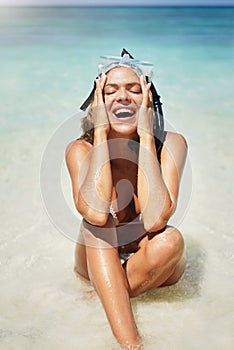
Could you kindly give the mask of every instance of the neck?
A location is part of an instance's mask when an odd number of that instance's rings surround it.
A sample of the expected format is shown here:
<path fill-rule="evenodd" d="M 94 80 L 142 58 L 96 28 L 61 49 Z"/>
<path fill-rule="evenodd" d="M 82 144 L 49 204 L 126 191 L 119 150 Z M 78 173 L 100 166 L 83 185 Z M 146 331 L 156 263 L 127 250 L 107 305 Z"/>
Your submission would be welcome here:
<path fill-rule="evenodd" d="M 119 168 L 126 167 L 126 164 L 130 162 L 129 161 L 135 164 L 139 163 L 138 162 L 138 142 L 128 138 L 113 138 L 108 140 L 109 154 L 112 165 Z M 133 145 L 132 147 L 131 143 L 132 141 Z"/>
<path fill-rule="evenodd" d="M 120 139 L 122 143 L 124 139 L 127 142 L 131 140 L 136 141 L 139 139 L 137 132 L 136 132 L 129 134 L 120 133 L 112 129 L 110 129 L 108 136 L 108 140 L 115 139 Z"/>

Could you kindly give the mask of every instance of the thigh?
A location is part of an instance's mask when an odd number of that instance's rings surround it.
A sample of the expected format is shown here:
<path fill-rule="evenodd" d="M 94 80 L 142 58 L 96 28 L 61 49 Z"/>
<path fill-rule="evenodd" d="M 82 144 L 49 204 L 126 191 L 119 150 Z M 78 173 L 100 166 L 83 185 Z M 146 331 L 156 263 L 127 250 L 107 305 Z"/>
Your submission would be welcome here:
<path fill-rule="evenodd" d="M 139 242 L 139 249 L 128 261 L 125 268 L 130 290 L 130 295 L 135 296 L 147 290 L 159 287 L 165 283 L 173 274 L 182 258 L 184 250 L 184 242 L 181 233 L 176 229 L 172 227 L 166 227 L 164 231 L 158 234 L 146 236 Z M 185 268 L 181 265 L 181 270 L 177 272 L 177 276 L 181 276 L 182 272 L 180 271 Z M 154 236 L 150 240 L 150 236 Z"/>
<path fill-rule="evenodd" d="M 76 243 L 75 252 L 75 257 L 74 270 L 76 274 L 80 277 L 81 276 L 88 280 L 89 280 L 88 270 L 87 263 L 86 253 L 86 249 L 85 245 L 78 243 Z"/>
<path fill-rule="evenodd" d="M 107 248 L 111 246 L 116 246 L 116 230 L 114 225 L 113 218 L 110 216 L 106 224 L 102 227 L 94 226 L 83 220 L 80 227 L 80 232 L 78 236 L 76 245 L 75 250 L 75 263 L 74 270 L 78 275 L 83 277 L 89 280 L 88 266 L 87 261 L 87 247 L 91 247 L 99 249 L 103 248 Z"/>

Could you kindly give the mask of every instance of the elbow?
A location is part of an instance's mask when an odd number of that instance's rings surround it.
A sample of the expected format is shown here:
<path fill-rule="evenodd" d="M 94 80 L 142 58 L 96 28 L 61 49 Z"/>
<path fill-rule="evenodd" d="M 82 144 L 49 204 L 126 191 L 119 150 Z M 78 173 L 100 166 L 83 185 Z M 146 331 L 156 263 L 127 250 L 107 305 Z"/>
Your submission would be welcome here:
<path fill-rule="evenodd" d="M 100 213 L 98 213 L 95 217 L 91 215 L 89 216 L 86 215 L 84 218 L 87 222 L 92 225 L 98 227 L 104 227 L 106 224 L 108 219 L 108 215 L 100 215 Z"/>
<path fill-rule="evenodd" d="M 94 226 L 101 227 L 105 226 L 108 220 L 109 214 L 110 213 L 103 213 L 95 211 L 90 208 L 89 208 L 85 210 L 78 210 L 78 207 L 77 209 L 78 211 L 81 216 L 90 224 Z"/>
<path fill-rule="evenodd" d="M 152 233 L 157 232 L 165 228 L 167 224 L 168 220 L 160 217 L 160 218 L 156 220 L 156 221 L 152 223 L 153 222 L 144 222 L 144 227 L 146 231 L 147 232 Z"/>
<path fill-rule="evenodd" d="M 144 218 L 143 216 L 144 227 L 147 232 L 151 232 L 151 233 L 160 231 L 161 230 L 165 228 L 168 223 L 169 220 L 173 213 L 174 213 L 175 209 L 174 205 L 171 202 L 171 206 L 164 210 L 158 218 L 153 217 L 155 218 L 152 220 L 144 220 Z"/>
<path fill-rule="evenodd" d="M 84 202 L 82 196 L 77 196 L 79 197 L 74 200 L 76 208 L 79 214 L 90 224 L 94 226 L 102 227 L 105 226 L 108 220 L 109 216 L 109 211 L 104 211 L 105 209 L 102 211 L 97 209 L 93 206 L 88 205 Z"/>

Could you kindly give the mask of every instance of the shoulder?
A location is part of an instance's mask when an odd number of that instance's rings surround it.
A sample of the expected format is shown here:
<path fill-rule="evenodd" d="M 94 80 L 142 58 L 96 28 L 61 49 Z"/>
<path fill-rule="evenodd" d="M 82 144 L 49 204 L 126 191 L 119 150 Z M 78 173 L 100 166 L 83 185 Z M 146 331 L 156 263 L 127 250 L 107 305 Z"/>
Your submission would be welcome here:
<path fill-rule="evenodd" d="M 165 143 L 164 141 L 165 146 L 173 146 L 173 147 L 177 146 L 181 146 L 186 148 L 187 149 L 188 147 L 187 142 L 185 138 L 182 134 L 168 131 L 166 132 Z"/>
<path fill-rule="evenodd" d="M 165 140 L 163 144 L 162 150 L 162 154 L 161 159 L 166 161 L 171 157 L 175 160 L 181 161 L 185 159 L 187 154 L 188 147 L 187 142 L 184 136 L 178 133 L 168 131 L 166 134 Z"/>
<path fill-rule="evenodd" d="M 169 131 L 166 132 L 165 140 L 163 145 L 162 152 L 166 152 L 167 151 L 171 152 L 182 151 L 185 153 L 187 153 L 188 146 L 185 138 L 182 134 Z"/>
<path fill-rule="evenodd" d="M 79 140 L 75 140 L 68 144 L 65 154 L 66 160 L 66 162 L 68 166 L 72 164 L 70 163 L 76 162 L 80 162 L 85 158 L 92 148 L 92 145 L 86 141 L 81 139 L 77 139 Z"/>

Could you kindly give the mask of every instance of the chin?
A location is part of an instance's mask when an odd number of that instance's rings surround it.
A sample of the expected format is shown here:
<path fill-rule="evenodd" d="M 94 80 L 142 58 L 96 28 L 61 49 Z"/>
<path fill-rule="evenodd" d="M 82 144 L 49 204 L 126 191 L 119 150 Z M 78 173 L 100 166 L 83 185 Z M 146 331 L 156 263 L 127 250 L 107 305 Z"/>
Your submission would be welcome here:
<path fill-rule="evenodd" d="M 111 131 L 116 134 L 120 134 L 120 136 L 123 136 L 128 137 L 135 136 L 137 133 L 137 126 L 134 124 L 121 123 L 117 122 L 119 123 L 115 123 L 111 124 Z"/>

